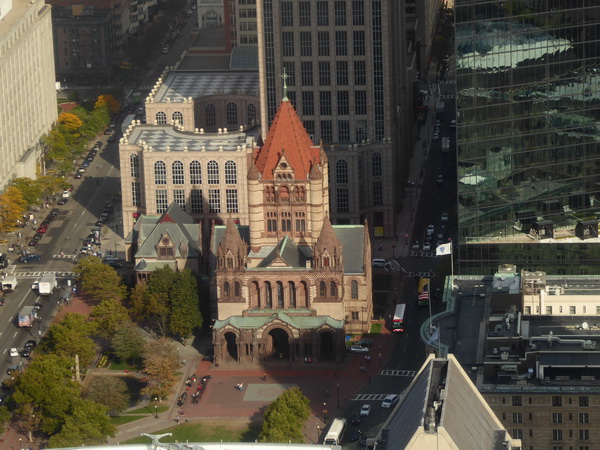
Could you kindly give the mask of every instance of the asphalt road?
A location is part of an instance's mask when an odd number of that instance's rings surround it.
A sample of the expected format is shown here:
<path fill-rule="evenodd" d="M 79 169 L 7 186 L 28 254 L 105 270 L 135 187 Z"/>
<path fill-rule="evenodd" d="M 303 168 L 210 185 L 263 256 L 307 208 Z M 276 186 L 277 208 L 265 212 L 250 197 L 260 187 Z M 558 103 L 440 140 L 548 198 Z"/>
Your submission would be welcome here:
<path fill-rule="evenodd" d="M 82 246 L 83 239 L 89 235 L 93 226 L 104 209 L 105 201 L 110 201 L 120 189 L 117 147 L 117 143 L 107 144 L 107 136 L 101 138 L 104 144 L 82 179 L 71 179 L 74 189 L 67 203 L 61 206 L 53 205 L 47 210 L 42 210 L 49 212 L 55 206 L 60 212 L 36 247 L 27 247 L 30 251 L 41 255 L 42 260 L 25 264 L 17 262 L 17 255 L 13 253 L 8 258 L 13 261 L 6 270 L 7 274 L 17 276 L 18 284 L 15 290 L 5 294 L 5 303 L 0 308 L 0 318 L 6 325 L 0 329 L 0 351 L 2 355 L 0 362 L 0 379 L 7 379 L 7 367 L 27 364 L 27 358 L 9 357 L 9 348 L 14 347 L 21 349 L 26 341 L 30 339 L 38 340 L 46 331 L 59 306 L 59 295 L 62 289 L 68 289 L 68 280 L 72 280 L 73 266 Z M 49 297 L 40 297 L 31 288 L 32 282 L 40 278 L 44 272 L 56 272 L 60 286 Z M 30 328 L 18 328 L 17 317 L 23 306 L 31 306 L 38 301 L 44 304 L 38 314 L 39 320 Z M 89 146 L 93 146 L 95 139 Z"/>

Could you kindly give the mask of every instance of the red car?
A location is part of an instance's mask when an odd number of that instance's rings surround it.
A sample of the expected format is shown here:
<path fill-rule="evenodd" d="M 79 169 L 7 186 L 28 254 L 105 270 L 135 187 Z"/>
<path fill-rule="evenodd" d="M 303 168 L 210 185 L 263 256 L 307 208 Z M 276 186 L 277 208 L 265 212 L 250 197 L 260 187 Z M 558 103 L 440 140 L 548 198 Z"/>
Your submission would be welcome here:
<path fill-rule="evenodd" d="M 36 233 L 41 233 L 43 234 L 47 232 L 48 228 L 46 225 L 41 225 L 36 231 L 38 232 Z"/>

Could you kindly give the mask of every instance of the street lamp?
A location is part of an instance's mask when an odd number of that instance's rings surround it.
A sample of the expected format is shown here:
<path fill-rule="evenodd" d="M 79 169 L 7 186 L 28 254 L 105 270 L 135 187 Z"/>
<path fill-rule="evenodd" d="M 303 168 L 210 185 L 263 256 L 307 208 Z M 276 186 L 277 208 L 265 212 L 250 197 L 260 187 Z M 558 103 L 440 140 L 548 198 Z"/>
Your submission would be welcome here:
<path fill-rule="evenodd" d="M 155 412 L 155 419 L 158 419 L 158 413 L 157 411 L 158 405 L 156 402 L 154 406 Z"/>
<path fill-rule="evenodd" d="M 339 410 L 340 406 L 340 395 L 339 390 L 340 392 L 340 386 L 339 381 L 336 386 L 337 396 L 337 407 Z"/>
<path fill-rule="evenodd" d="M 320 437 L 320 433 L 321 429 L 320 426 L 317 425 L 317 437 L 316 442 L 318 443 Z"/>
<path fill-rule="evenodd" d="M 327 420 L 327 408 L 326 410 L 327 405 L 325 401 L 323 404 L 323 420 L 325 424 Z"/>

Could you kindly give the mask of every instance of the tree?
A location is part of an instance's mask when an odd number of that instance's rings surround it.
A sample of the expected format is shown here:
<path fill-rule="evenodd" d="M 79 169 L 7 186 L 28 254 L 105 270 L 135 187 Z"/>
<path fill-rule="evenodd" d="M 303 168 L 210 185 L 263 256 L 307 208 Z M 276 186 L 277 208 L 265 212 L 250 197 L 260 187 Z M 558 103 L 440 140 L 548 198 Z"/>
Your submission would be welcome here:
<path fill-rule="evenodd" d="M 37 203 L 41 197 L 42 191 L 40 184 L 33 180 L 29 178 L 21 177 L 22 178 L 17 178 L 12 181 L 12 186 L 13 186 L 20 191 L 24 201 L 30 206 Z"/>
<path fill-rule="evenodd" d="M 105 338 L 109 338 L 115 334 L 118 329 L 125 329 L 129 330 L 131 327 L 131 321 L 127 310 L 119 299 L 109 298 L 101 301 L 98 305 L 94 306 L 90 314 L 96 324 L 98 334 Z"/>
<path fill-rule="evenodd" d="M 143 353 L 145 344 L 146 342 L 140 329 L 133 326 L 131 326 L 126 328 L 124 327 L 117 330 L 114 335 L 111 341 L 111 345 L 114 353 L 121 361 L 128 361 L 132 362 L 141 357 Z"/>
<path fill-rule="evenodd" d="M 268 406 L 265 412 L 263 424 L 259 437 L 259 442 L 289 442 L 287 441 L 302 443 L 304 439 L 302 432 L 303 425 L 310 415 L 310 404 L 309 400 L 298 387 L 294 387 L 287 390 Z"/>
<path fill-rule="evenodd" d="M 121 107 L 120 102 L 111 95 L 107 94 L 99 96 L 95 105 L 95 109 L 106 108 L 112 114 L 116 114 L 120 111 Z"/>
<path fill-rule="evenodd" d="M 74 447 L 87 446 L 105 443 L 108 436 L 114 436 L 116 432 L 116 428 L 109 418 L 107 407 L 93 401 L 79 398 L 75 398 L 73 402 L 72 410 L 58 433 L 50 437 L 49 442 L 49 447 Z"/>
<path fill-rule="evenodd" d="M 0 421 L 2 425 L 2 431 L 5 431 L 6 424 L 8 421 L 9 423 L 12 418 L 12 414 L 6 406 L 0 406 Z"/>
<path fill-rule="evenodd" d="M 107 407 L 109 415 L 113 416 L 117 415 L 128 407 L 130 399 L 127 384 L 121 378 L 113 376 L 95 376 L 91 381 L 88 389 L 85 395 L 86 398 Z"/>
<path fill-rule="evenodd" d="M 93 256 L 87 256 L 79 261 L 75 267 L 74 270 L 80 280 L 83 291 L 97 301 L 112 299 L 122 300 L 125 295 L 125 289 L 120 276 L 113 268 L 103 263 L 100 258 Z"/>
<path fill-rule="evenodd" d="M 6 232 L 13 231 L 17 226 L 22 217 L 27 205 L 20 191 L 15 186 L 9 186 L 0 197 L 0 231 L 4 231 Z"/>
<path fill-rule="evenodd" d="M 139 320 L 147 321 L 157 330 L 160 335 L 165 335 L 167 331 L 169 313 L 168 296 L 164 294 L 151 293 L 146 283 L 138 283 L 132 291 L 130 297 L 132 314 Z"/>
<path fill-rule="evenodd" d="M 96 324 L 87 320 L 86 316 L 78 313 L 67 313 L 61 322 L 50 326 L 48 330 L 46 339 L 40 344 L 41 350 L 51 353 L 70 359 L 74 363 L 75 354 L 79 356 L 80 364 L 85 367 L 91 362 L 95 355 L 95 342 L 89 337 L 96 332 Z"/>
<path fill-rule="evenodd" d="M 71 113 L 63 112 L 58 116 L 58 123 L 66 130 L 71 133 L 76 133 L 83 125 L 83 121 L 76 115 Z"/>
<path fill-rule="evenodd" d="M 148 377 L 148 385 L 142 390 L 144 394 L 159 397 L 164 397 L 169 394 L 176 379 L 176 371 L 180 365 L 176 346 L 169 338 L 162 337 L 146 343 L 144 354 L 144 370 Z"/>
<path fill-rule="evenodd" d="M 193 330 L 200 327 L 202 323 L 202 317 L 199 308 L 199 303 L 196 280 L 189 269 L 186 269 L 182 272 L 176 274 L 176 279 L 172 289 L 171 304 L 171 313 L 169 323 L 169 331 L 174 335 L 183 339 L 187 338 L 192 334 Z"/>
<path fill-rule="evenodd" d="M 42 139 L 44 143 L 47 148 L 46 156 L 53 160 L 61 161 L 70 158 L 71 154 L 71 150 L 67 144 L 67 140 L 64 134 L 62 134 L 58 128 L 54 128 Z"/>

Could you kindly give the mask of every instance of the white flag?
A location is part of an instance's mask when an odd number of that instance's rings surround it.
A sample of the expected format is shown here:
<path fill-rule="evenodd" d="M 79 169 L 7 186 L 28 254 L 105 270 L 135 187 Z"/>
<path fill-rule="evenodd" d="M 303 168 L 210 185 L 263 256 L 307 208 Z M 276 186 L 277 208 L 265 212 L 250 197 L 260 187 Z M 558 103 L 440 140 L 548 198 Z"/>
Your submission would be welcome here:
<path fill-rule="evenodd" d="M 445 244 L 439 245 L 436 249 L 436 256 L 439 256 L 450 255 L 452 251 L 452 243 L 450 242 Z"/>

